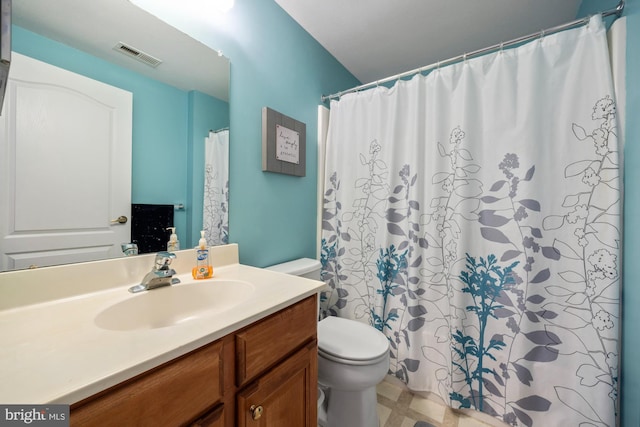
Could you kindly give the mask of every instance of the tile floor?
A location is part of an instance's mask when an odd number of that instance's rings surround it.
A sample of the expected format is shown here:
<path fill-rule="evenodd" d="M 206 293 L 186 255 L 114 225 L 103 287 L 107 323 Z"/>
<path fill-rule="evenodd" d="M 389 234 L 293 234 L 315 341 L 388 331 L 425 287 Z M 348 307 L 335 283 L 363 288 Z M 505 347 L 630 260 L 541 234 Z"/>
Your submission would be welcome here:
<path fill-rule="evenodd" d="M 422 398 L 407 391 L 398 385 L 384 381 L 377 386 L 378 402 L 378 411 L 381 427 L 493 427 L 504 425 L 498 421 L 490 420 L 484 422 L 441 404 L 434 400 Z M 484 415 L 475 413 L 480 417 Z"/>

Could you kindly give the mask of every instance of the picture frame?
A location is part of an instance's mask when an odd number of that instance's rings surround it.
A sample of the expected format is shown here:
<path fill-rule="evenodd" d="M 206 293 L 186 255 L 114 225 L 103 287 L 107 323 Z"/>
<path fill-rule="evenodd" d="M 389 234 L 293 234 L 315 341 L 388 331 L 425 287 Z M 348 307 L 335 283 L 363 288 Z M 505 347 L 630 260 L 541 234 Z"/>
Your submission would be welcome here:
<path fill-rule="evenodd" d="M 263 150 L 262 167 L 263 171 L 285 174 L 301 177 L 306 176 L 306 125 L 303 123 L 267 107 L 263 107 L 262 112 L 262 146 Z"/>

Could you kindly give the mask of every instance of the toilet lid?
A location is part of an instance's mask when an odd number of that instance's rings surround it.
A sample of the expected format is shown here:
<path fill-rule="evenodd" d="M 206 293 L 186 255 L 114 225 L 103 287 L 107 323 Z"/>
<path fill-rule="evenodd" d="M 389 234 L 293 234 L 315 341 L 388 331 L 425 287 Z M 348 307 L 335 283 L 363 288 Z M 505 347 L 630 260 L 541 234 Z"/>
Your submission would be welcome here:
<path fill-rule="evenodd" d="M 389 343 L 387 337 L 382 333 L 376 329 L 366 324 L 353 320 L 331 316 L 324 319 L 318 323 L 318 345 L 319 351 L 341 359 L 359 361 L 370 360 L 378 358 L 389 351 Z"/>

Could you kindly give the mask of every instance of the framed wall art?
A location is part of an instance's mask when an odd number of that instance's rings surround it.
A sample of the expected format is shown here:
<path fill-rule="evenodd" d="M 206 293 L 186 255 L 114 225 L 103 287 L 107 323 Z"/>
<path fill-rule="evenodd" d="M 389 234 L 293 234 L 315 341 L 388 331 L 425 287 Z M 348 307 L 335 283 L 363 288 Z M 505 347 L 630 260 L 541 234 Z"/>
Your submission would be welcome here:
<path fill-rule="evenodd" d="M 262 164 L 262 170 L 266 171 L 304 177 L 306 172 L 306 125 L 303 123 L 267 107 L 263 107 L 262 112 L 262 147 L 263 151 Z"/>

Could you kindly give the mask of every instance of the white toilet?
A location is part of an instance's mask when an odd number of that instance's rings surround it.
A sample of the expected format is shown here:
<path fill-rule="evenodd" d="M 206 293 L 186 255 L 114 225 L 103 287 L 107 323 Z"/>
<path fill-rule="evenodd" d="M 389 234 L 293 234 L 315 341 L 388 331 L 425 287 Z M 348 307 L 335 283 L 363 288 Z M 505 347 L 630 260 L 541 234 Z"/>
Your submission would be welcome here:
<path fill-rule="evenodd" d="M 318 380 L 320 388 L 319 393 L 319 425 L 323 427 L 378 427 L 376 385 L 383 380 L 389 368 L 389 342 L 385 335 L 373 327 L 357 321 L 335 317 L 328 317 L 318 323 Z M 268 267 L 268 269 L 284 273 L 320 280 L 320 261 L 304 258 Z"/>

